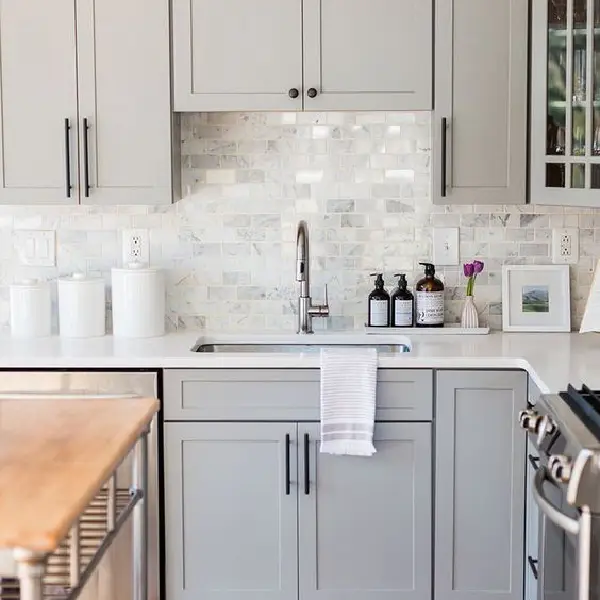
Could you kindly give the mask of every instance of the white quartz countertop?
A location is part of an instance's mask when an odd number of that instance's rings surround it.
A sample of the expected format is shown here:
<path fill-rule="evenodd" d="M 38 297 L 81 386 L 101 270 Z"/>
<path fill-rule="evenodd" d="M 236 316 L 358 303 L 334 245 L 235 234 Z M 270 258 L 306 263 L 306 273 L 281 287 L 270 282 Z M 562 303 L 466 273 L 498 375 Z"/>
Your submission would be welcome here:
<path fill-rule="evenodd" d="M 577 386 L 583 383 L 600 390 L 600 334 L 508 333 L 499 332 L 480 336 L 440 335 L 410 335 L 413 345 L 412 352 L 398 355 L 380 355 L 379 366 L 385 368 L 498 369 L 522 369 L 528 371 L 542 393 L 561 391 L 569 382 Z M 8 337 L 0 337 L 0 368 L 61 368 L 188 368 L 316 368 L 319 364 L 318 353 L 235 353 L 201 354 L 189 351 L 200 336 L 208 343 L 216 338 L 197 332 L 185 332 L 144 340 L 124 340 L 110 337 L 82 340 L 68 340 L 57 337 L 28 340 L 15 340 Z M 218 336 L 221 341 L 232 341 L 249 337 L 245 335 Z"/>

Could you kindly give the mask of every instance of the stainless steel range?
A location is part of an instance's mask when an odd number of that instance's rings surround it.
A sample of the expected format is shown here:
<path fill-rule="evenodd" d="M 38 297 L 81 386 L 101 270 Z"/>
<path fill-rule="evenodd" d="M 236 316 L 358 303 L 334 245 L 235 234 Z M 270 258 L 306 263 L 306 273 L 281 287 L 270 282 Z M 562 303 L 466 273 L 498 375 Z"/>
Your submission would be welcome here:
<path fill-rule="evenodd" d="M 537 597 L 541 600 L 600 600 L 600 393 L 584 386 L 579 391 L 570 385 L 567 391 L 559 394 L 543 395 L 536 404 L 521 412 L 519 418 L 521 426 L 528 432 L 530 445 L 533 449 L 529 457 L 531 466 L 535 471 L 532 484 L 532 496 L 539 510 L 539 541 L 537 558 L 531 556 L 527 559 L 537 581 Z"/>

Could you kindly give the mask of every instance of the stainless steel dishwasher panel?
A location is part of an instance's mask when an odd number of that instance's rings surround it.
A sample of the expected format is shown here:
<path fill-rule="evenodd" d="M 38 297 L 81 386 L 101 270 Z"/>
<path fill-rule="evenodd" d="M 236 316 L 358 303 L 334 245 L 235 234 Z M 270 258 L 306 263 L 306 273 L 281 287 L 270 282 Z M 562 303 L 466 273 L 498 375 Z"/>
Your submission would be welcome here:
<path fill-rule="evenodd" d="M 0 371 L 0 398 L 6 394 L 42 398 L 71 397 L 81 397 L 84 402 L 86 397 L 134 396 L 157 397 L 157 376 L 156 372 L 54 371 Z M 80 596 L 80 600 L 130 600 L 133 596 L 132 575 L 133 571 L 132 550 L 132 521 L 130 518 L 101 562 Z M 148 440 L 149 475 L 148 484 L 148 600 L 160 600 L 159 524 L 158 503 L 158 452 L 157 421 L 156 417 L 152 424 Z M 128 488 L 131 484 L 132 461 L 129 456 L 118 471 L 117 484 L 119 488 Z"/>

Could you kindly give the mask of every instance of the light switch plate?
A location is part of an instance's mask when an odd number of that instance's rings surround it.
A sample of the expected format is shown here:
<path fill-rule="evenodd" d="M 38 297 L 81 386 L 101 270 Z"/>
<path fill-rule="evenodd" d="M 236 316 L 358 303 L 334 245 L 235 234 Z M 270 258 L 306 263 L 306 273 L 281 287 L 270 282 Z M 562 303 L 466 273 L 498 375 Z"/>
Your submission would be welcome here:
<path fill-rule="evenodd" d="M 459 228 L 433 228 L 433 261 L 436 266 L 454 266 L 459 264 Z"/>
<path fill-rule="evenodd" d="M 21 264 L 29 266 L 50 267 L 55 266 L 56 262 L 55 231 L 51 230 L 47 231 L 37 230 L 16 230 L 14 233 L 14 245 Z"/>

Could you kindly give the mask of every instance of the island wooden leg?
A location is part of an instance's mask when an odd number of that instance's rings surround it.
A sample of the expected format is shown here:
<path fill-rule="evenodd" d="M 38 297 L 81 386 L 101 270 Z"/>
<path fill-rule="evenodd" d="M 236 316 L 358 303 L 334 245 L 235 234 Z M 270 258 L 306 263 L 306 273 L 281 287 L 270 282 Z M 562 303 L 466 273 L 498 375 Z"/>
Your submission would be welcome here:
<path fill-rule="evenodd" d="M 139 439 L 135 449 L 133 465 L 133 489 L 141 492 L 142 496 L 133 510 L 133 600 L 148 600 L 148 506 L 146 497 L 148 488 L 148 441 L 146 432 Z"/>
<path fill-rule="evenodd" d="M 46 555 L 32 552 L 21 549 L 14 549 L 14 557 L 17 562 L 17 571 L 20 584 L 20 600 L 43 600 L 43 576 L 45 572 L 46 560 Z"/>

